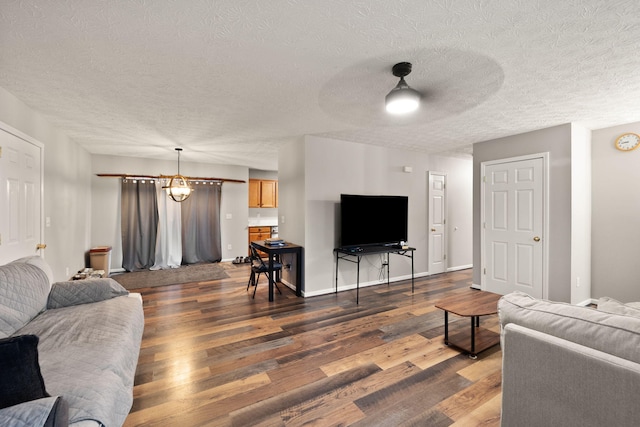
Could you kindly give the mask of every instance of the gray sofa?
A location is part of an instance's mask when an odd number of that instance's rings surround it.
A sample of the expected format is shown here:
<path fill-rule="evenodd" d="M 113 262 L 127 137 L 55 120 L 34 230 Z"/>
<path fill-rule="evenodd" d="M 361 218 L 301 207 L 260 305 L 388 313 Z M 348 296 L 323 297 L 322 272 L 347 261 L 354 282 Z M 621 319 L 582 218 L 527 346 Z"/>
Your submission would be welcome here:
<path fill-rule="evenodd" d="M 535 299 L 521 292 L 515 292 L 502 297 L 497 306 L 501 325 L 503 360 L 502 397 L 502 416 L 501 425 L 506 427 L 543 426 L 583 427 L 588 426 L 640 426 L 640 406 L 637 401 L 640 394 L 640 309 L 637 304 L 624 304 L 609 298 L 601 298 L 597 309 Z"/>
<path fill-rule="evenodd" d="M 34 383 L 40 378 L 44 388 L 26 401 L 0 409 L 0 426 L 39 426 L 51 421 L 53 412 L 63 423 L 66 415 L 71 426 L 122 426 L 132 404 L 133 380 L 137 364 L 144 324 L 142 301 L 139 294 L 130 294 L 112 279 L 91 279 L 78 281 L 51 283 L 51 270 L 40 257 L 28 257 L 0 267 L 0 352 L 29 347 L 21 339 L 35 337 L 37 347 L 35 368 L 28 372 Z M 15 381 L 3 382 L 3 407 L 16 392 L 8 393 L 7 389 L 13 387 Z M 19 365 L 14 367 L 0 367 L 0 375 L 12 375 L 26 367 Z M 31 390 L 38 385 L 28 384 Z"/>

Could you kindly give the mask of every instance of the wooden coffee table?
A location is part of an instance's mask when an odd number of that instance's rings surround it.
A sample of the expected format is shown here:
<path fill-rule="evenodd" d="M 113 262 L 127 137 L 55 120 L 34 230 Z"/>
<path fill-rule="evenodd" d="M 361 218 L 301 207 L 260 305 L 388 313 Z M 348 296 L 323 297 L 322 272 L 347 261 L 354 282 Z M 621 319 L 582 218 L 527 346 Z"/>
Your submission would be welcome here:
<path fill-rule="evenodd" d="M 469 290 L 468 292 L 451 296 L 443 299 L 436 302 L 435 307 L 444 310 L 444 341 L 446 345 L 452 345 L 469 353 L 470 358 L 476 359 L 478 353 L 492 347 L 500 342 L 500 334 L 494 332 L 480 327 L 480 316 L 497 314 L 497 303 L 501 295 L 489 292 L 476 290 Z M 471 320 L 471 326 L 470 330 L 462 330 L 449 337 L 449 332 L 448 317 L 449 313 L 464 317 L 469 317 Z"/>

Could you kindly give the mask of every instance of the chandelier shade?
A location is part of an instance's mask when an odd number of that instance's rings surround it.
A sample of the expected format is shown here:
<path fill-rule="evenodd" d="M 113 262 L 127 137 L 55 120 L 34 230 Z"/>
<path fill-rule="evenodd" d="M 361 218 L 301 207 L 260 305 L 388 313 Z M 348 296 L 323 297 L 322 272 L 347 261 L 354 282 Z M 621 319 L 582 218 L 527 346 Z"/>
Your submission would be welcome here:
<path fill-rule="evenodd" d="M 163 186 L 162 188 L 165 189 L 169 198 L 177 202 L 181 202 L 187 199 L 190 195 L 193 190 L 189 185 L 187 180 L 184 176 L 180 175 L 180 153 L 182 150 L 182 148 L 174 148 L 178 153 L 178 169 L 177 174 L 171 177 L 167 186 Z"/>

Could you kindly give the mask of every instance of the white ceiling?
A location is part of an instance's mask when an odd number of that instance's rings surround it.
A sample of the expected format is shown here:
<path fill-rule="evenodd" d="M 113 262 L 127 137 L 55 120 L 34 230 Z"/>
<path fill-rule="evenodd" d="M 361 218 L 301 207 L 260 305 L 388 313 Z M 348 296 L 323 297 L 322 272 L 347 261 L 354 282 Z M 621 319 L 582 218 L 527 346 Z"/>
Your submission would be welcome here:
<path fill-rule="evenodd" d="M 446 151 L 469 153 L 472 143 L 575 121 L 593 129 L 640 121 L 640 1 L 581 0 L 171 0 L 2 0 L 0 7 L 0 86 L 40 113 L 91 153 L 175 160 L 174 146 L 184 147 L 182 160 L 241 165 L 259 169 L 277 169 L 277 148 L 310 134 L 338 139 L 434 153 Z M 424 93 L 422 109 L 408 118 L 388 117 L 384 112 L 384 97 L 398 82 L 391 72 L 392 64 L 404 61 L 413 62 L 413 71 L 406 79 L 409 85 Z"/>

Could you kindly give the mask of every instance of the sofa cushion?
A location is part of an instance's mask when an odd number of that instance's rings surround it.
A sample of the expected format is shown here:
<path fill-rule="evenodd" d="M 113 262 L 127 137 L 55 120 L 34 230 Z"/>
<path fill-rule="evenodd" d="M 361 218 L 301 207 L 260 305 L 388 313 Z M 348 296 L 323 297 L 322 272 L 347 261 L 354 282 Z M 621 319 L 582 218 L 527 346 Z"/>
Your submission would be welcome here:
<path fill-rule="evenodd" d="M 512 323 L 545 333 L 638 363 L 640 363 L 640 354 L 637 350 L 640 346 L 640 318 L 629 316 L 608 313 L 590 308 L 563 303 L 540 300 L 521 292 L 514 292 L 504 296 L 499 300 L 498 307 L 499 318 L 502 326 Z"/>
<path fill-rule="evenodd" d="M 47 276 L 48 282 L 50 286 L 53 282 L 53 273 L 51 268 L 47 262 L 41 257 L 36 255 L 32 255 L 34 256 L 29 256 L 17 259 L 10 263 L 24 263 L 28 264 L 33 265 L 41 269 Z"/>
<path fill-rule="evenodd" d="M 0 339 L 0 408 L 4 408 L 32 400 L 48 397 L 38 361 L 38 337 L 33 335 L 23 335 L 15 337 Z"/>
<path fill-rule="evenodd" d="M 506 427 L 541 426 L 568 427 L 639 426 L 640 408 L 636 400 L 640 393 L 640 365 L 616 356 L 511 323 L 504 327 L 501 425 Z"/>
<path fill-rule="evenodd" d="M 91 279 L 61 282 L 54 283 L 48 298 L 47 308 L 53 309 L 82 304 L 98 302 L 113 298 L 119 296 L 127 295 L 130 293 L 117 282 L 110 278 L 99 278 L 97 279 Z"/>
<path fill-rule="evenodd" d="M 597 309 L 604 312 L 615 314 L 620 314 L 638 317 L 640 317 L 640 308 L 636 308 L 631 304 L 625 304 L 612 298 L 608 297 L 603 297 L 599 299 L 597 305 Z"/>
<path fill-rule="evenodd" d="M 47 301 L 50 285 L 46 273 L 40 268 L 32 264 L 14 262 L 0 267 L 0 338 L 11 336 L 46 308 Z"/>

